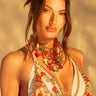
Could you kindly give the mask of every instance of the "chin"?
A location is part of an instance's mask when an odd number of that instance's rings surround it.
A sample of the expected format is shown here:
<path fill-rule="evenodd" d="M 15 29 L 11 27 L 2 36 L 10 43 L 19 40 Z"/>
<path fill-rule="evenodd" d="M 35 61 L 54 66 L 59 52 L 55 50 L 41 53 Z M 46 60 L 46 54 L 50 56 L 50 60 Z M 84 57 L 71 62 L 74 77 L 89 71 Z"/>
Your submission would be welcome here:
<path fill-rule="evenodd" d="M 56 35 L 48 35 L 45 37 L 50 38 L 56 38 L 58 36 Z"/>
<path fill-rule="evenodd" d="M 45 39 L 53 39 L 57 38 L 52 36 L 49 36 L 45 37 Z"/>

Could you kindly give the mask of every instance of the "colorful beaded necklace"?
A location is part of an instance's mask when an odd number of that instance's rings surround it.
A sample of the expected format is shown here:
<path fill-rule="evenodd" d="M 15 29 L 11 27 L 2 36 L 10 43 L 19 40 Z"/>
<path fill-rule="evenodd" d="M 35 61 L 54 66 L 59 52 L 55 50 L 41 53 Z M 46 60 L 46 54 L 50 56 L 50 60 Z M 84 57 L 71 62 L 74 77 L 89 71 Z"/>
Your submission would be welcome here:
<path fill-rule="evenodd" d="M 36 54 L 35 52 L 36 57 L 42 56 L 43 57 L 43 61 L 45 65 L 49 68 L 49 70 L 56 72 L 58 72 L 60 68 L 61 69 L 62 69 L 65 62 L 62 58 L 64 57 L 63 54 L 64 56 L 64 51 L 62 45 L 57 39 L 57 37 L 54 41 L 53 48 L 49 48 L 41 46 L 38 44 L 37 45 L 36 50 L 35 48 Z"/>

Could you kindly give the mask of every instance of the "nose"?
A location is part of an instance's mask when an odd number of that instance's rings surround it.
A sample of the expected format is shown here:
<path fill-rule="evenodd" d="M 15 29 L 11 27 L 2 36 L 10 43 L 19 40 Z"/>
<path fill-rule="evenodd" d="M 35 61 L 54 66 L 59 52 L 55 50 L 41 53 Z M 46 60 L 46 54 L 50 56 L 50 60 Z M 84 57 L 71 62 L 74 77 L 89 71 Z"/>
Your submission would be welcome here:
<path fill-rule="evenodd" d="M 57 17 L 56 13 L 52 13 L 50 19 L 50 25 L 56 25 L 57 23 Z"/>

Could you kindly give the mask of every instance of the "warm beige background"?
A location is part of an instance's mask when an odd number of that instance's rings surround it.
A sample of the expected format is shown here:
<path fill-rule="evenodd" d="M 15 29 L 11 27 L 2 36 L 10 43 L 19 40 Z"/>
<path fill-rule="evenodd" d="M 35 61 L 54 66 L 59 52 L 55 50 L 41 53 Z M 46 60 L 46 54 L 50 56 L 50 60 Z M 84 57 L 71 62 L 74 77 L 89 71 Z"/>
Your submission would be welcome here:
<path fill-rule="evenodd" d="M 72 20 L 73 28 L 72 33 L 69 40 L 69 45 L 76 48 L 81 50 L 84 54 L 85 58 L 85 70 L 88 76 L 91 81 L 93 89 L 94 96 L 96 96 L 96 60 L 96 31 L 95 33 L 96 27 L 96 1 L 94 0 L 71 0 L 71 8 Z M 0 62 L 2 58 L 2 57 L 6 55 L 8 53 L 12 51 L 16 50 L 25 45 L 24 37 L 25 25 L 26 27 L 27 15 L 28 9 L 27 7 L 24 11 L 23 6 L 25 0 L 0 0 Z"/>

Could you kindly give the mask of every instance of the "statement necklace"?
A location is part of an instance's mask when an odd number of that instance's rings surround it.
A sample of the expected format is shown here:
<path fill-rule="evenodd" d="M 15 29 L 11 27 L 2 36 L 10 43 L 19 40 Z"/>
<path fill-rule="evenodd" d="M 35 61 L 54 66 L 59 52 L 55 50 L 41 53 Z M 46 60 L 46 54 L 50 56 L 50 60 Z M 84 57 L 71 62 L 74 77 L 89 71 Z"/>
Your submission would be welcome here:
<path fill-rule="evenodd" d="M 37 45 L 36 49 L 35 47 L 36 54 L 35 52 L 36 57 L 42 56 L 43 57 L 43 61 L 46 66 L 47 66 L 50 71 L 58 72 L 60 68 L 61 69 L 62 69 L 64 65 L 65 62 L 66 61 L 61 59 L 64 57 L 64 51 L 62 47 L 62 45 L 57 39 L 57 37 L 54 41 L 53 48 L 49 48 L 41 46 L 38 44 Z"/>

